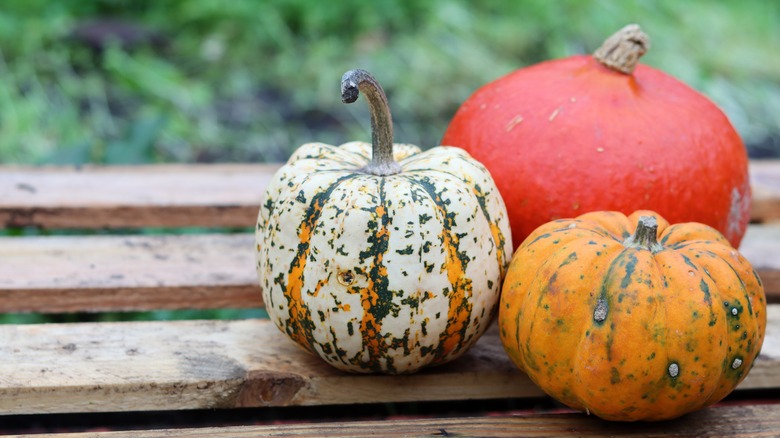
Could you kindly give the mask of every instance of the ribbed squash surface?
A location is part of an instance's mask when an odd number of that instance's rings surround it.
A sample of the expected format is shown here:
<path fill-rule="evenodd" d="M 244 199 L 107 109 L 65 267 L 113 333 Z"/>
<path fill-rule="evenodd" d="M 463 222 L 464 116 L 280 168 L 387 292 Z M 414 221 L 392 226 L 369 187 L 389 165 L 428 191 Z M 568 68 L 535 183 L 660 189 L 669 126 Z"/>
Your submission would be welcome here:
<path fill-rule="evenodd" d="M 458 148 L 437 147 L 423 153 L 415 146 L 395 144 L 393 154 L 403 170 L 396 175 L 376 176 L 357 171 L 369 162 L 371 144 L 352 141 L 339 147 L 316 143 L 301 146 L 276 175 L 263 196 L 257 229 L 257 268 L 269 316 L 279 328 L 300 345 L 317 354 L 336 368 L 356 372 L 409 373 L 426 366 L 444 363 L 461 355 L 481 336 L 495 315 L 503 273 L 511 257 L 512 245 L 505 207 L 487 170 Z"/>
<path fill-rule="evenodd" d="M 722 400 L 747 375 L 762 345 L 766 323 L 766 303 L 761 281 L 749 263 L 715 229 L 696 223 L 670 225 L 655 213 L 644 211 L 628 216 L 612 212 L 594 212 L 572 219 L 553 221 L 538 228 L 519 246 L 505 278 L 499 314 L 500 335 L 503 343 L 512 360 L 550 395 L 569 406 L 612 420 L 658 420 L 672 418 Z M 657 244 L 653 250 L 628 244 L 641 216 L 654 216 L 658 223 Z"/>

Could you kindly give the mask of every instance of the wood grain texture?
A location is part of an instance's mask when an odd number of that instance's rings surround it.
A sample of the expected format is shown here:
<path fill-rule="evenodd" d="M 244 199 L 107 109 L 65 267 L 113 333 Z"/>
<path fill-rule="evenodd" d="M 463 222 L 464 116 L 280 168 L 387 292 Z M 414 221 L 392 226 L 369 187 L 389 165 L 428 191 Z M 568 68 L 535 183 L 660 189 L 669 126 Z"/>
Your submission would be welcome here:
<path fill-rule="evenodd" d="M 0 312 L 45 312 L 225 308 L 259 307 L 263 305 L 254 267 L 254 240 L 252 234 L 204 234 L 173 236 L 76 236 L 0 238 Z"/>
<path fill-rule="evenodd" d="M 749 169 L 753 200 L 751 208 L 751 221 L 756 222 L 767 222 L 780 221 L 780 160 L 752 160 Z"/>
<path fill-rule="evenodd" d="M 501 346 L 495 329 L 463 357 L 453 363 L 407 376 L 353 375 L 342 373 L 301 349 L 280 332 L 269 320 L 240 320 L 236 321 L 191 321 L 61 324 L 0 326 L 0 413 L 102 412 L 301 405 L 480 399 L 541 396 L 542 392 L 512 365 Z"/>
<path fill-rule="evenodd" d="M 767 297 L 768 302 L 780 302 L 780 225 L 776 223 L 764 225 L 750 225 L 739 250 L 751 264 L 758 273 L 763 283 Z"/>
<path fill-rule="evenodd" d="M 35 435 L 44 438 L 70 438 L 171 437 L 188 438 L 211 437 L 257 437 L 276 436 L 322 438 L 327 437 L 349 437 L 360 438 L 373 436 L 390 437 L 548 437 L 552 436 L 581 437 L 627 436 L 636 437 L 687 437 L 696 436 L 719 437 L 777 437 L 780 433 L 780 406 L 768 404 L 745 406 L 716 406 L 693 413 L 676 420 L 652 423 L 623 423 L 607 422 L 591 416 L 570 413 L 560 414 L 514 415 L 454 418 L 404 419 L 380 421 L 367 421 L 249 426 L 217 427 L 197 429 L 179 429 L 136 431 L 96 432 L 72 434 L 57 434 Z"/>
<path fill-rule="evenodd" d="M 171 236 L 101 236 L 0 238 L 0 312 L 56 312 L 259 307 L 263 305 L 254 267 L 254 238 L 250 233 L 224 235 L 216 234 Z M 770 302 L 780 302 L 780 225 L 751 225 L 740 249 L 761 275 Z"/>
<path fill-rule="evenodd" d="M 339 372 L 291 342 L 267 320 L 240 320 L 236 321 L 191 321 L 25 325 L 0 326 L 0 413 L 109 412 L 245 407 L 484 399 L 511 397 L 536 397 L 544 395 L 527 377 L 516 369 L 502 349 L 495 325 L 462 359 L 408 376 L 352 375 Z M 769 319 L 765 343 L 755 366 L 737 390 L 780 388 L 780 305 L 771 305 L 768 310 Z"/>
<path fill-rule="evenodd" d="M 0 166 L 0 227 L 19 226 L 39 226 L 49 228 L 87 228 L 169 226 L 251 227 L 255 223 L 260 196 L 280 164 L 221 164 L 217 165 L 161 165 L 66 168 Z M 754 222 L 780 221 L 780 160 L 750 161 L 751 184 L 753 189 L 753 202 L 751 217 Z"/>
<path fill-rule="evenodd" d="M 0 167 L 0 227 L 23 226 L 38 226 L 46 228 L 176 227 L 196 226 L 217 227 L 254 227 L 259 208 L 259 199 L 273 174 L 281 166 L 276 164 L 239 165 L 221 164 L 217 165 L 167 165 L 66 168 L 37 167 L 33 168 Z"/>

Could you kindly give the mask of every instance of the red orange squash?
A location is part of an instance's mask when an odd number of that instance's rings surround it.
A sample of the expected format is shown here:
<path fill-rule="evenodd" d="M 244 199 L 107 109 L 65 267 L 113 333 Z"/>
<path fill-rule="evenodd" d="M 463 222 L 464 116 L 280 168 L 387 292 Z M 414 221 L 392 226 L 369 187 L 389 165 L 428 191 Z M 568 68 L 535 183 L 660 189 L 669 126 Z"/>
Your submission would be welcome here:
<path fill-rule="evenodd" d="M 662 71 L 636 63 L 649 46 L 648 37 L 635 26 L 628 26 L 606 41 L 594 55 L 580 55 L 546 62 L 518 70 L 481 87 L 459 107 L 443 137 L 442 144 L 462 147 L 489 169 L 507 205 L 515 246 L 535 228 L 553 219 L 571 217 L 591 211 L 612 210 L 628 214 L 638 209 L 653 209 L 672 222 L 701 222 L 718 229 L 737 248 L 749 220 L 750 194 L 746 149 L 737 133 L 721 110 L 706 97 Z"/>
<path fill-rule="evenodd" d="M 731 392 L 750 370 L 762 346 L 766 325 L 766 302 L 761 280 L 747 261 L 713 228 L 697 223 L 671 225 L 655 212 L 641 211 L 627 217 L 617 212 L 593 212 L 571 219 L 550 222 L 538 228 L 520 245 L 507 272 L 500 302 L 498 323 L 502 342 L 511 359 L 546 392 L 568 406 L 612 420 L 658 420 L 674 418 L 716 402 Z"/>

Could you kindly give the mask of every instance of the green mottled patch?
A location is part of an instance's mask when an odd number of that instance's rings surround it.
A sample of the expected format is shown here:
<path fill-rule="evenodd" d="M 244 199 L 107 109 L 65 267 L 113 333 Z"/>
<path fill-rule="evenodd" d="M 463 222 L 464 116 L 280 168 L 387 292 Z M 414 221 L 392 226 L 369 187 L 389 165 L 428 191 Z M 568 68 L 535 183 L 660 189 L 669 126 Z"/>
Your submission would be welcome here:
<path fill-rule="evenodd" d="M 411 255 L 413 252 L 413 246 L 410 244 L 403 249 L 401 250 L 396 250 L 396 254 L 397 253 L 401 255 Z"/>
<path fill-rule="evenodd" d="M 704 295 L 704 299 L 707 304 L 712 305 L 712 300 L 710 291 L 709 287 L 702 277 L 699 287 L 700 289 Z"/>
<path fill-rule="evenodd" d="M 420 299 L 419 297 L 415 296 L 411 296 L 404 298 L 401 302 L 401 304 L 406 305 L 413 309 L 417 309 L 419 307 Z"/>
<path fill-rule="evenodd" d="M 610 383 L 614 385 L 620 383 L 621 381 L 622 380 L 618 369 L 614 367 L 611 368 L 610 379 Z"/>
<path fill-rule="evenodd" d="M 546 233 L 539 236 L 538 236 L 532 241 L 526 245 L 524 246 L 530 246 L 539 241 L 542 240 L 549 238 L 551 235 L 550 233 Z"/>
<path fill-rule="evenodd" d="M 628 253 L 627 258 L 629 259 L 625 265 L 625 274 L 621 282 L 620 287 L 624 288 L 628 287 L 631 283 L 631 278 L 636 268 L 637 262 L 638 264 L 638 259 L 632 253 Z"/>
<path fill-rule="evenodd" d="M 567 265 L 576 261 L 577 261 L 577 254 L 576 252 L 572 252 L 572 253 L 568 255 L 566 259 L 559 265 L 559 269 Z"/>

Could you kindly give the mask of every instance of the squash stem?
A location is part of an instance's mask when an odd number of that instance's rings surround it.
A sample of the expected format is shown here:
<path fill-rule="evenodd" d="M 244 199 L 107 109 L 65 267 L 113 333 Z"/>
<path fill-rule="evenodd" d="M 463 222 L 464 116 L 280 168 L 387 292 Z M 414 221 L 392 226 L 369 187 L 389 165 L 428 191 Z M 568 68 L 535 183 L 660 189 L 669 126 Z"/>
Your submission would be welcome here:
<path fill-rule="evenodd" d="M 395 160 L 393 156 L 393 129 L 390 111 L 386 96 L 382 88 L 375 78 L 365 70 L 359 69 L 347 71 L 343 76 L 341 82 L 341 94 L 343 103 L 352 103 L 356 101 L 361 91 L 367 100 L 370 113 L 372 136 L 372 159 L 361 171 L 372 175 L 385 176 L 401 173 L 401 167 Z"/>
<path fill-rule="evenodd" d="M 632 74 L 642 55 L 646 53 L 650 46 L 649 38 L 640 28 L 638 24 L 629 24 L 608 38 L 593 54 L 594 58 L 603 65 L 611 69 L 628 75 Z"/>
<path fill-rule="evenodd" d="M 651 252 L 656 253 L 663 250 L 663 246 L 657 240 L 657 232 L 658 228 L 657 219 L 652 216 L 641 216 L 638 221 L 635 233 L 624 241 L 624 246 L 628 248 L 634 248 L 650 250 Z"/>

